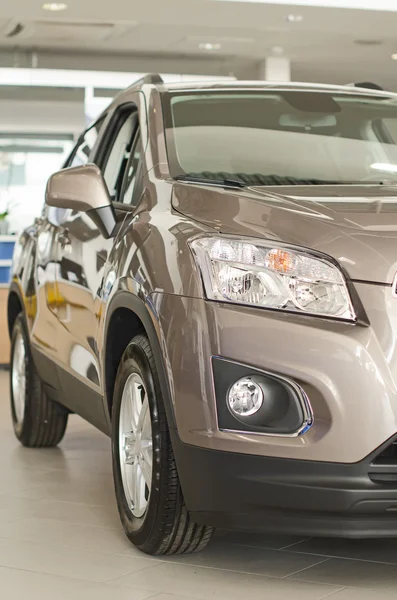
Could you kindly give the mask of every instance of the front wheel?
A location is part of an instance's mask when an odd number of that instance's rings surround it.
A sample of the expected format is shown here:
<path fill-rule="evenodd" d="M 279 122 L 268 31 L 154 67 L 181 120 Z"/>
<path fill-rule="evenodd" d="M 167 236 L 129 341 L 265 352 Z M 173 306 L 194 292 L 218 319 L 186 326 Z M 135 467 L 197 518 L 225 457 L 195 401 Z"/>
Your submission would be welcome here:
<path fill-rule="evenodd" d="M 145 553 L 155 555 L 191 553 L 205 549 L 212 536 L 212 528 L 196 524 L 191 519 L 185 505 L 178 477 L 158 378 L 152 351 L 147 336 L 140 334 L 134 338 L 125 351 L 120 364 L 116 380 L 112 417 L 113 429 L 112 438 L 114 483 L 120 517 L 126 533 L 131 542 Z"/>

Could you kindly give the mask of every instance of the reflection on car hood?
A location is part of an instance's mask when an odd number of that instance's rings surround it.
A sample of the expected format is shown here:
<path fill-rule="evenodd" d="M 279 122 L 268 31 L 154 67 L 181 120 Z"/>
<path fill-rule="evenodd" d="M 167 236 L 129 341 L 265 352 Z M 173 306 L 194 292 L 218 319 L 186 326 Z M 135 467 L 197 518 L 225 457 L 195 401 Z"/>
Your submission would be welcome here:
<path fill-rule="evenodd" d="M 261 187 L 254 187 L 236 190 L 186 184 L 177 184 L 174 189 L 173 204 L 178 211 L 223 233 L 243 235 L 276 240 L 318 250 L 335 258 L 345 269 L 352 279 L 391 284 L 397 269 L 397 186 L 368 185 Z"/>

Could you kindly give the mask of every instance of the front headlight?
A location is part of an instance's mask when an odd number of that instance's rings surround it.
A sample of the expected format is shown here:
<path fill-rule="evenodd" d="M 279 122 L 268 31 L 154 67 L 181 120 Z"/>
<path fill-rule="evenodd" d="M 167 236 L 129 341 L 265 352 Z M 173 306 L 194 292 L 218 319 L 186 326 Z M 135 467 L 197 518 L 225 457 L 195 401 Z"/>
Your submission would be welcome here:
<path fill-rule="evenodd" d="M 226 237 L 207 237 L 197 238 L 189 243 L 201 272 L 207 298 L 213 300 L 256 306 L 354 321 L 356 316 L 347 287 L 345 279 L 340 269 L 327 258 L 318 256 L 306 251 L 266 241 L 232 239 Z"/>

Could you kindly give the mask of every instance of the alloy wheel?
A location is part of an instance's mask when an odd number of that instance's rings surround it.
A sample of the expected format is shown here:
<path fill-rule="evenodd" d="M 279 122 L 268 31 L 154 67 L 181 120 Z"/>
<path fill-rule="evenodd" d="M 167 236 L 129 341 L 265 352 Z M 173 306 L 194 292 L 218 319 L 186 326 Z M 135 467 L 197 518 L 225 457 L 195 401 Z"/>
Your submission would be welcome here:
<path fill-rule="evenodd" d="M 133 373 L 126 380 L 122 395 L 119 424 L 119 451 L 121 475 L 125 496 L 129 507 L 135 517 L 140 518 L 144 516 L 148 505 L 152 482 L 153 458 L 153 445 L 151 416 L 147 392 L 142 379 L 137 373 Z"/>
<path fill-rule="evenodd" d="M 15 340 L 13 349 L 12 370 L 12 386 L 14 410 L 17 423 L 22 423 L 25 411 L 26 395 L 26 348 L 22 333 L 19 332 Z"/>

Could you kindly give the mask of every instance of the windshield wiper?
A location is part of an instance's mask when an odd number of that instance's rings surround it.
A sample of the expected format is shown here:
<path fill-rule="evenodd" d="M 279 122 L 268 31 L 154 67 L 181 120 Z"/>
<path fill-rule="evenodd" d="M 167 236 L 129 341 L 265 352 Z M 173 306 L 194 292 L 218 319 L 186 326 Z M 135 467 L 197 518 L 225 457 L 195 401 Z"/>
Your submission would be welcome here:
<path fill-rule="evenodd" d="M 211 185 L 218 185 L 224 187 L 244 188 L 246 185 L 243 181 L 230 178 L 216 179 L 208 178 L 204 178 L 186 175 L 180 175 L 175 177 L 175 180 L 190 183 L 195 183 Z"/>

